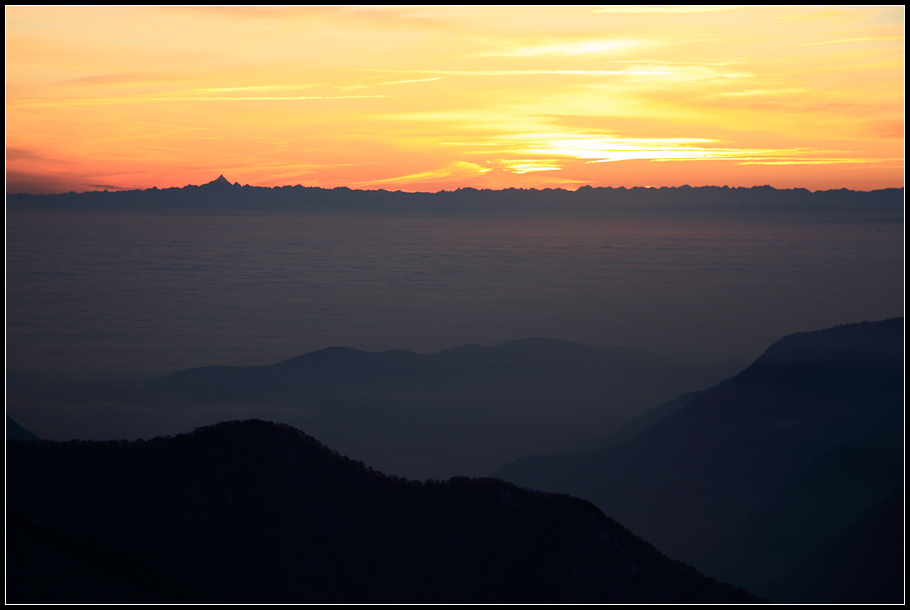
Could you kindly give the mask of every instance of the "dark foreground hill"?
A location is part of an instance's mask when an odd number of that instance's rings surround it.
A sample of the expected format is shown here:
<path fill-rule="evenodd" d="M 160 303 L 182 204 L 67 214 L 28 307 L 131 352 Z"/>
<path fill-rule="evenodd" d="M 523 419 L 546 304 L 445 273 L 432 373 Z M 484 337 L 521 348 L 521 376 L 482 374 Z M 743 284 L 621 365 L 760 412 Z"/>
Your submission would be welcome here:
<path fill-rule="evenodd" d="M 220 424 L 177 437 L 131 442 L 7 442 L 7 602 L 751 602 L 758 598 L 704 576 L 662 554 L 583 500 L 522 489 L 498 480 L 460 478 L 422 483 L 385 476 L 337 454 L 292 427 L 253 420 Z"/>
<path fill-rule="evenodd" d="M 845 325 L 815 332 L 793 334 L 780 340 L 743 372 L 705 392 L 625 445 L 596 452 L 526 458 L 500 469 L 494 475 L 524 486 L 578 496 L 592 502 L 666 552 L 717 578 L 757 591 L 783 576 L 800 566 L 849 533 L 875 505 L 903 487 L 904 365 L 904 320 L 899 318 L 879 322 Z M 790 577 L 767 590 L 772 601 L 861 601 L 854 598 L 810 597 L 827 576 L 817 573 L 828 565 L 815 560 L 812 581 Z M 863 577 L 870 554 L 892 557 L 891 546 L 858 554 L 839 554 L 838 573 Z M 874 598 L 898 603 L 904 598 L 900 581 Z M 892 533 L 903 537 L 902 520 Z M 852 591 L 871 589 L 855 582 Z"/>

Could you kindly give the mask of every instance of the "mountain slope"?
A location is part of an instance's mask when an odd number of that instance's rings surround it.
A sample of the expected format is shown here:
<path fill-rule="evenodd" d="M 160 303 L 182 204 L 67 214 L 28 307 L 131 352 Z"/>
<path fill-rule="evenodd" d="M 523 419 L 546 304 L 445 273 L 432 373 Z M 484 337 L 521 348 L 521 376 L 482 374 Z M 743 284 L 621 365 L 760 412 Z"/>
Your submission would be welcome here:
<path fill-rule="evenodd" d="M 670 560 L 583 500 L 526 490 L 492 479 L 422 483 L 387 477 L 339 455 L 290 426 L 250 421 L 224 423 L 173 438 L 132 442 L 7 442 L 7 595 L 10 602 L 743 602 L 758 599 Z"/>
<path fill-rule="evenodd" d="M 904 489 L 900 488 L 872 507 L 856 523 L 785 573 L 771 581 L 763 590 L 773 601 L 783 603 L 904 603 Z"/>
<path fill-rule="evenodd" d="M 742 369 L 744 363 L 730 362 L 704 366 L 684 364 L 643 351 L 617 347 L 598 347 L 545 339 L 527 339 L 494 347 L 466 346 L 429 355 L 405 351 L 372 352 L 336 347 L 305 354 L 268 366 L 198 368 L 185 370 L 145 383 L 111 383 L 49 394 L 52 384 L 11 381 L 11 405 L 25 413 L 36 413 L 35 402 L 47 409 L 63 411 L 57 422 L 76 410 L 57 405 L 77 403 L 86 423 L 91 411 L 112 429 L 102 431 L 85 423 L 84 430 L 44 438 L 90 438 L 99 440 L 168 434 L 219 421 L 254 417 L 281 421 L 305 429 L 336 449 L 388 472 L 412 478 L 446 478 L 456 475 L 484 476 L 501 465 L 527 454 L 594 448 L 597 436 L 610 433 L 631 417 L 688 391 L 703 389 Z M 148 413 L 148 424 L 113 429 L 114 421 L 126 422 Z"/>
<path fill-rule="evenodd" d="M 6 440 L 39 440 L 39 438 L 16 422 L 16 421 L 8 415 L 6 417 Z"/>
<path fill-rule="evenodd" d="M 761 586 L 787 565 L 763 566 L 763 582 L 756 582 L 755 558 L 761 553 L 769 557 L 789 555 L 790 565 L 839 533 L 846 521 L 859 515 L 892 490 L 902 485 L 901 452 L 888 449 L 896 435 L 901 446 L 903 435 L 903 318 L 878 322 L 846 325 L 821 331 L 791 335 L 775 343 L 759 359 L 740 374 L 716 386 L 621 447 L 593 453 L 529 458 L 503 467 L 495 475 L 524 486 L 576 495 L 588 499 L 672 556 L 680 557 L 705 572 L 742 585 Z M 825 510 L 835 514 L 820 519 L 802 515 L 821 528 L 802 549 L 769 548 L 773 541 L 753 533 L 787 520 L 780 498 L 800 498 L 831 499 Z M 864 494 L 844 481 L 875 478 L 876 494 Z M 824 477 L 808 476 L 812 469 L 828 474 Z M 864 475 L 878 468 L 876 477 Z"/>

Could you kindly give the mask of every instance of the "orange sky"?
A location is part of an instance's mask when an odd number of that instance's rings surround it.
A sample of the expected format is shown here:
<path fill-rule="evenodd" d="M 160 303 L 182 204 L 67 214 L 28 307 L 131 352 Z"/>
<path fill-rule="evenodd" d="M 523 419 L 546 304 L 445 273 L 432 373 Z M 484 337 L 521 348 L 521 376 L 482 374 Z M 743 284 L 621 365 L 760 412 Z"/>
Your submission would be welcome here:
<path fill-rule="evenodd" d="M 223 173 L 231 181 L 262 186 L 295 185 L 421 191 L 459 188 L 716 185 L 870 189 L 904 186 L 904 7 L 602 8 L 585 7 L 275 8 L 6 7 L 6 191 L 40 193 L 203 184 Z"/>

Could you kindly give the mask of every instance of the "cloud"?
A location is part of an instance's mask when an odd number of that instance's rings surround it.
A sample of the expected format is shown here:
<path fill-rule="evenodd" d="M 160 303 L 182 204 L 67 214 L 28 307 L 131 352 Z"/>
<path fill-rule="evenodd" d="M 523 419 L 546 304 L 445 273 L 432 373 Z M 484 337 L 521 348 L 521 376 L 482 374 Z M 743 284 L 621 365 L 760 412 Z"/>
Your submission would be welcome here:
<path fill-rule="evenodd" d="M 112 190 L 131 190 L 126 187 L 119 186 L 115 185 L 101 184 L 88 184 L 90 187 L 99 189 Z"/>
<path fill-rule="evenodd" d="M 696 13 L 721 12 L 726 11 L 737 10 L 745 7 L 729 5 L 727 6 L 718 5 L 716 6 L 631 6 L 625 7 L 617 6 L 594 9 L 594 13 L 622 13 L 635 14 L 658 13 L 673 14 Z"/>
<path fill-rule="evenodd" d="M 165 6 L 156 7 L 158 11 L 193 13 L 243 20 L 254 19 L 282 20 L 294 17 L 316 17 L 340 13 L 341 9 L 337 7 L 287 6 Z"/>
<path fill-rule="evenodd" d="M 798 46 L 816 46 L 834 44 L 838 44 L 862 42 L 874 42 L 890 40 L 903 40 L 904 36 L 872 36 L 868 37 L 860 37 L 825 41 L 812 43 L 803 43 Z"/>
<path fill-rule="evenodd" d="M 422 82 L 426 82 L 440 80 L 445 78 L 443 75 L 438 77 L 434 77 L 422 79 L 413 79 L 394 81 L 380 82 L 374 84 L 381 86 L 393 85 L 411 83 Z"/>
<path fill-rule="evenodd" d="M 490 168 L 484 168 L 477 164 L 461 161 L 455 161 L 443 168 L 390 178 L 373 180 L 352 185 L 354 187 L 358 187 L 389 184 L 402 184 L 420 182 L 430 182 L 454 178 L 471 178 L 492 171 Z"/>
<path fill-rule="evenodd" d="M 381 27 L 412 30 L 419 29 L 446 27 L 449 21 L 444 15 L 433 16 L 434 9 L 445 12 L 444 7 L 426 7 L 410 6 L 396 7 L 374 6 L 188 6 L 156 7 L 162 11 L 185 12 L 217 17 L 244 22 L 253 19 L 264 21 L 287 22 L 295 19 L 298 24 L 307 21 L 311 22 L 317 19 L 338 21 L 345 24 L 358 23 L 368 25 L 377 24 Z"/>
<path fill-rule="evenodd" d="M 112 73 L 67 79 L 59 83 L 63 85 L 76 86 L 90 86 L 106 84 L 141 83 L 176 80 L 175 76 L 157 74 L 128 72 L 129 73 Z"/>
<path fill-rule="evenodd" d="M 494 77 L 509 76 L 550 75 L 563 75 L 596 76 L 623 74 L 623 70 L 553 70 L 543 69 L 521 70 L 434 70 L 416 69 L 414 70 L 379 70 L 385 72 L 389 72 L 415 74 L 437 74 L 445 76 L 490 76 Z"/>
<path fill-rule="evenodd" d="M 648 47 L 652 47 L 663 44 L 655 41 L 628 39 L 606 40 L 599 39 L 538 45 L 518 46 L 473 54 L 472 56 L 532 57 L 545 56 L 573 56 L 591 54 L 619 54 Z"/>
<path fill-rule="evenodd" d="M 203 92 L 221 93 L 247 91 L 284 91 L 303 90 L 325 86 L 325 83 L 309 83 L 307 84 L 273 85 L 234 87 L 206 88 L 195 89 L 192 91 Z"/>
<path fill-rule="evenodd" d="M 868 131 L 878 138 L 889 139 L 904 139 L 905 124 L 903 119 L 884 119 L 882 120 L 875 120 L 870 122 L 867 127 Z"/>
<path fill-rule="evenodd" d="M 7 168 L 6 177 L 6 192 L 13 194 L 23 193 L 38 194 L 55 194 L 76 190 L 80 191 L 89 190 L 90 178 L 77 172 L 56 170 L 45 172 L 23 171 Z"/>
<path fill-rule="evenodd" d="M 733 72 L 719 70 L 711 66 L 721 64 L 693 63 L 635 63 L 619 70 L 585 69 L 537 69 L 515 70 L 420 70 L 382 71 L 415 74 L 436 74 L 444 76 L 517 77 L 538 75 L 596 77 L 653 77 L 670 78 L 676 80 L 695 80 L 749 78 L 755 76 L 750 72 Z"/>
<path fill-rule="evenodd" d="M 11 146 L 6 147 L 6 157 L 7 163 L 18 161 L 39 161 L 43 162 L 50 161 L 57 163 L 66 163 L 65 161 L 44 155 L 33 149 Z"/>
<path fill-rule="evenodd" d="M 798 13 L 786 15 L 775 16 L 774 19 L 791 22 L 801 22 L 819 20 L 831 20 L 840 23 L 848 23 L 856 21 L 861 18 L 859 14 L 850 12 L 834 10 L 829 10 L 825 11 L 817 11 L 806 13 Z"/>
<path fill-rule="evenodd" d="M 611 136 L 589 137 L 578 136 L 570 137 L 542 134 L 529 134 L 511 138 L 517 142 L 523 141 L 525 147 L 509 150 L 514 154 L 552 156 L 584 160 L 588 163 L 600 163 L 635 160 L 658 161 L 729 160 L 741 165 L 804 165 L 874 163 L 884 160 L 889 161 L 894 159 L 873 159 L 842 155 L 832 157 L 832 153 L 842 153 L 847 151 L 816 150 L 807 148 L 764 149 L 721 146 L 718 140 L 707 138 L 642 138 Z M 557 164 L 552 158 L 538 160 L 539 168 Z M 517 163 L 533 163 L 533 161 L 517 160 Z"/>
<path fill-rule="evenodd" d="M 710 96 L 725 97 L 747 97 L 771 95 L 789 95 L 793 94 L 804 93 L 809 90 L 802 88 L 789 88 L 785 89 L 755 89 L 740 91 L 721 92 L 713 94 Z"/>
<path fill-rule="evenodd" d="M 366 84 L 354 84 L 350 85 L 336 86 L 335 89 L 340 90 L 355 90 L 362 89 L 374 86 L 383 86 L 405 84 L 423 82 L 428 82 L 440 80 L 447 78 L 444 76 L 437 76 L 428 78 L 378 82 Z"/>
<path fill-rule="evenodd" d="M 308 101 L 377 98 L 394 97 L 386 95 L 342 95 L 340 96 L 166 96 L 146 97 L 142 96 L 110 98 L 62 99 L 54 100 L 26 101 L 18 103 L 8 104 L 8 107 L 22 108 L 101 105 L 142 103 L 157 102 L 195 102 L 240 101 Z"/>
<path fill-rule="evenodd" d="M 637 79 L 644 79 L 669 82 L 689 82 L 698 81 L 702 82 L 716 80 L 724 81 L 732 79 L 747 79 L 755 76 L 750 72 L 743 72 L 723 71 L 709 66 L 693 64 L 660 64 L 634 64 L 620 71 L 616 71 L 615 75 L 619 75 Z M 591 86 L 605 86 L 596 84 Z"/>
<path fill-rule="evenodd" d="M 516 174 L 522 174 L 535 172 L 561 170 L 562 168 L 558 160 L 552 159 L 496 159 L 490 163 L 501 169 Z"/>
<path fill-rule="evenodd" d="M 847 157 L 817 158 L 781 157 L 780 158 L 764 159 L 759 158 L 755 159 L 746 158 L 739 160 L 738 165 L 818 165 L 841 164 L 866 164 L 896 161 L 902 161 L 902 159 L 892 158 L 878 158 L 874 159 Z"/>

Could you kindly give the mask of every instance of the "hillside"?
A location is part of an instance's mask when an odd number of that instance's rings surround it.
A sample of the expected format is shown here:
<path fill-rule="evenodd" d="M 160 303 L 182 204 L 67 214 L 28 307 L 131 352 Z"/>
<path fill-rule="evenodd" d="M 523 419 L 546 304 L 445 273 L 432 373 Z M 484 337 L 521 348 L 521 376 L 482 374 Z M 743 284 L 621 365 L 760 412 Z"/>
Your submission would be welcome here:
<path fill-rule="evenodd" d="M 719 578 L 757 591 L 848 529 L 876 504 L 903 486 L 903 318 L 849 325 L 783 337 L 742 373 L 710 389 L 624 445 L 596 452 L 530 457 L 508 465 L 494 475 L 520 485 L 575 495 L 589 500 L 655 544 L 659 549 Z M 789 595 L 803 599 L 791 587 Z"/>
<path fill-rule="evenodd" d="M 603 347 L 546 339 L 525 339 L 491 347 L 468 345 L 427 355 L 403 350 L 373 352 L 337 347 L 312 352 L 267 366 L 211 367 L 188 369 L 140 383 L 121 381 L 70 387 L 10 376 L 10 412 L 32 415 L 36 404 L 49 405 L 63 418 L 74 412 L 84 413 L 77 429 L 55 440 L 132 438 L 171 434 L 224 420 L 260 418 L 292 424 L 307 431 L 335 449 L 389 473 L 410 478 L 448 478 L 452 476 L 485 476 L 499 466 L 528 454 L 594 448 L 598 437 L 610 433 L 634 416 L 689 391 L 704 389 L 743 369 L 744 363 L 732 361 L 709 365 L 689 365 L 640 350 L 618 347 Z"/>
<path fill-rule="evenodd" d="M 132 442 L 7 442 L 7 602 L 295 602 L 749 602 L 758 598 L 703 576 L 665 556 L 583 500 L 532 491 L 492 479 L 417 482 L 388 477 L 337 454 L 290 426 L 249 421 L 224 423 L 176 437 Z"/>

